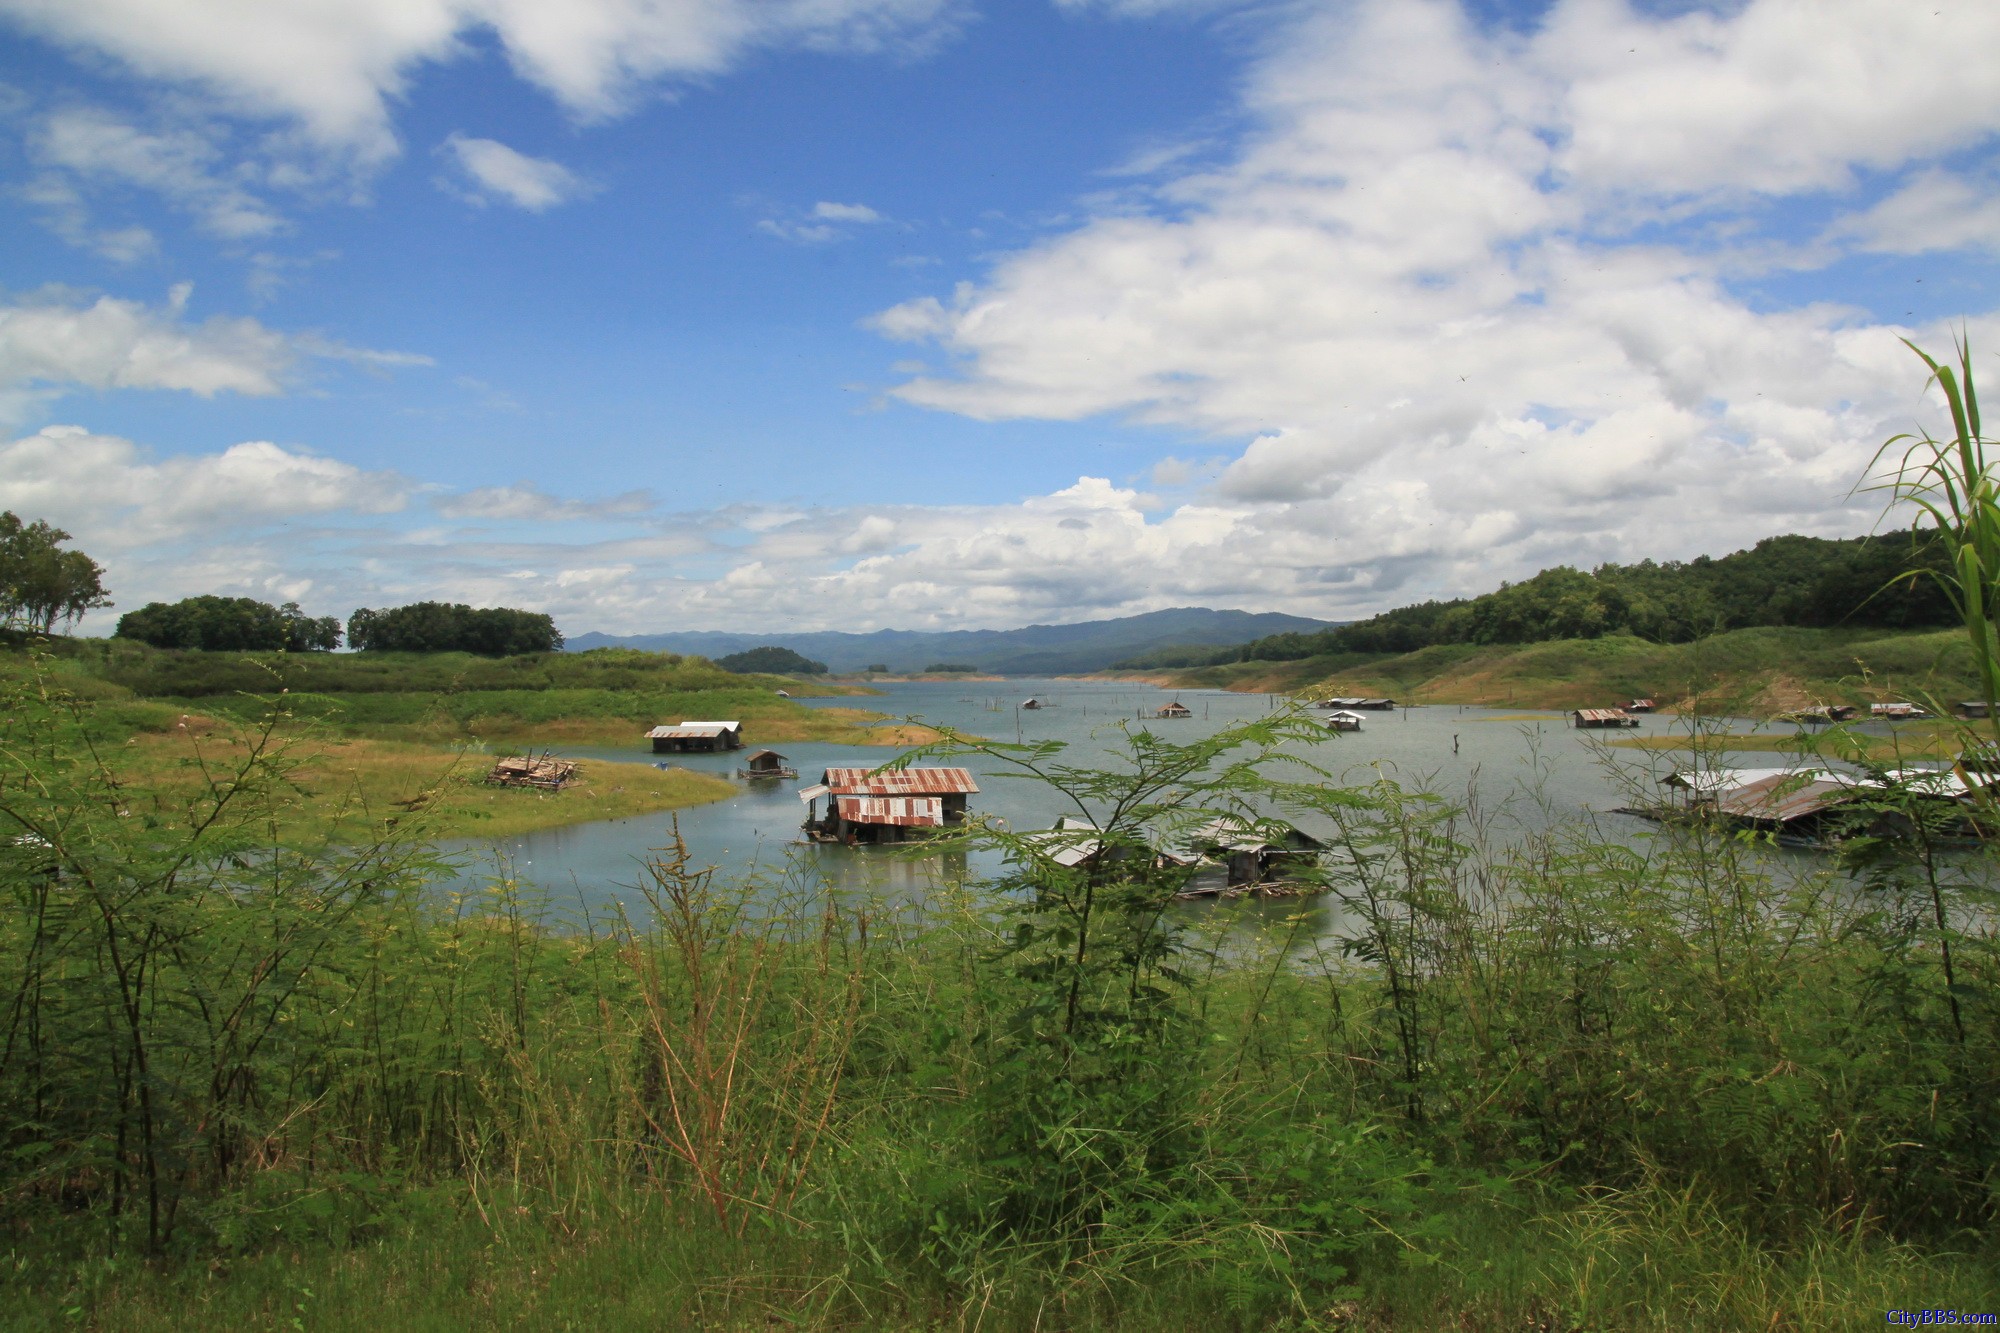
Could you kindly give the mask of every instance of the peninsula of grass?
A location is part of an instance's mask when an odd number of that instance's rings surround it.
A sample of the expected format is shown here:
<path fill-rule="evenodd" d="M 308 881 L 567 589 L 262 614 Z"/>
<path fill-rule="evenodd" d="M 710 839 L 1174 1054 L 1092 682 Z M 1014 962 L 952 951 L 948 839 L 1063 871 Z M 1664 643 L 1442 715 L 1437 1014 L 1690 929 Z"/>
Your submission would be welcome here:
<path fill-rule="evenodd" d="M 112 769 L 139 788 L 168 792 L 199 786 L 202 773 L 242 755 L 274 711 L 279 719 L 269 740 L 299 760 L 286 828 L 289 838 L 349 837 L 390 827 L 422 808 L 427 832 L 442 837 L 503 837 L 541 828 L 660 812 L 725 799 L 737 789 L 724 778 L 638 763 L 583 762 L 581 782 L 557 793 L 487 787 L 482 778 L 498 755 L 588 746 L 646 751 L 645 731 L 661 723 L 718 718 L 741 720 L 750 746 L 810 740 L 860 746 L 909 746 L 932 740 L 932 733 L 860 708 L 808 708 L 796 698 L 867 694 L 864 688 L 787 677 L 730 674 L 702 658 L 614 649 L 490 659 L 462 653 L 275 654 L 160 650 L 129 641 L 56 638 L 0 654 L 0 679 L 21 681 L 88 704 L 88 729 Z"/>

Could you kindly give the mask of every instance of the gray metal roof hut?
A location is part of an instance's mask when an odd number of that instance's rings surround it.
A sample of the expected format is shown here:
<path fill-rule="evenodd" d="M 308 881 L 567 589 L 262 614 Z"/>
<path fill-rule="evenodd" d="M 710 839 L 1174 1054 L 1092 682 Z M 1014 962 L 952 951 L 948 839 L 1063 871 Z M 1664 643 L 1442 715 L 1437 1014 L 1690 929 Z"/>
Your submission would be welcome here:
<path fill-rule="evenodd" d="M 654 753 L 695 752 L 715 752 L 743 748 L 742 722 L 731 720 L 687 720 L 678 724 L 658 726 L 647 733 Z"/>

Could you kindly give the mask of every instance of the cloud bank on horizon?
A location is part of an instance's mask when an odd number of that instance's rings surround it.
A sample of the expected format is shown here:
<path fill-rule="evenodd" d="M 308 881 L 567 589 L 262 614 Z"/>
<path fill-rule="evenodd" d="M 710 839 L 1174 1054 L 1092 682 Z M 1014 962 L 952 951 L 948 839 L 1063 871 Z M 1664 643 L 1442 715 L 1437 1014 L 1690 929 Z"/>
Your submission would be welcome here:
<path fill-rule="evenodd" d="M 1963 54 L 2000 49 L 2000 7 L 1863 0 L 1765 0 L 1655 14 L 1616 0 L 1562 0 L 1518 23 L 1481 22 L 1452 0 L 1354 0 L 1238 15 L 1231 31 L 1256 31 L 1224 129 L 1077 183 L 1062 215 L 1031 238 L 985 253 L 957 284 L 851 311 L 884 366 L 877 395 L 891 410 L 980 422 L 1085 422 L 1125 443 L 1129 468 L 1082 462 L 1073 485 L 995 496 L 1005 457 L 971 460 L 964 490 L 916 502 L 787 503 L 750 491 L 692 505 L 664 468 L 629 467 L 642 488 L 561 496 L 517 477 L 356 463 L 338 439 L 224 441 L 178 454 L 80 424 L 107 393 L 289 397 L 330 392 L 310 367 L 333 362 L 395 383 L 430 371 L 427 351 L 367 351 L 334 330 L 288 331 L 244 314 L 192 318 L 184 286 L 161 303 L 52 286 L 0 295 L 1 506 L 56 520 L 109 565 L 121 605 L 206 591 L 300 600 L 323 612 L 427 597 L 548 609 L 566 629 L 959 627 L 1094 618 L 1193 603 L 1346 618 L 1425 596 L 1473 593 L 1553 564 L 1719 553 L 1784 530 L 1850 536 L 1877 521 L 1878 505 L 1854 488 L 1882 440 L 1926 416 L 1921 368 L 1898 340 L 2000 346 L 1989 278 L 2000 255 L 2000 67 Z M 82 104 L 14 109 L 26 174 L 12 196 L 68 244 L 116 264 L 153 252 L 152 229 L 97 221 L 106 181 L 148 195 L 222 246 L 311 225 L 306 185 L 336 170 L 356 190 L 402 152 L 396 110 L 425 69 L 487 42 L 588 134 L 669 86 L 722 76 L 760 51 L 810 46 L 862 60 L 915 60 L 978 29 L 945 0 L 821 0 L 817 3 L 272 4 L 249 20 L 224 0 L 0 0 L 0 15 L 176 93 L 151 126 Z M 455 197 L 540 218 L 618 207 L 618 182 L 454 128 L 431 158 Z M 754 225 L 815 254 L 904 227 L 904 214 L 816 184 Z M 1901 304 L 1923 277 L 1960 284 L 1962 325 Z M 1125 5 L 1099 22 L 1150 23 L 1174 5 Z"/>

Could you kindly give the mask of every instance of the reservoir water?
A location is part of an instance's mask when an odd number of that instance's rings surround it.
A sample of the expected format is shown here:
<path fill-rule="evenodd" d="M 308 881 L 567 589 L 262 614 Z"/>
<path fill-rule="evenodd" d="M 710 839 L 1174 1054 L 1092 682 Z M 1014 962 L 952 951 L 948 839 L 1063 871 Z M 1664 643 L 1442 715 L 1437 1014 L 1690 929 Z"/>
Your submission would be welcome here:
<path fill-rule="evenodd" d="M 1385 777 L 1459 801 L 1475 798 L 1498 834 L 1592 816 L 1613 836 L 1639 836 L 1649 825 L 1611 811 L 1631 796 L 1607 765 L 1607 755 L 1641 783 L 1648 768 L 1663 772 L 1670 756 L 1603 748 L 1604 733 L 1573 730 L 1564 713 L 1436 705 L 1367 714 L 1362 731 L 1328 735 L 1301 752 L 1341 784 L 1363 784 Z M 875 697 L 804 700 L 808 705 L 869 708 L 896 719 L 913 718 L 997 740 L 1068 741 L 1064 762 L 1109 765 L 1123 725 L 1178 739 L 1193 739 L 1283 706 L 1283 697 L 1196 690 L 1168 691 L 1135 682 L 1012 679 L 893 683 Z M 777 746 L 800 774 L 798 781 L 740 781 L 734 798 L 677 812 L 679 830 L 697 865 L 717 865 L 725 875 L 808 873 L 853 889 L 917 897 L 944 878 L 989 876 L 999 866 L 991 859 L 912 858 L 907 851 L 804 844 L 799 829 L 805 810 L 795 792 L 834 765 L 876 767 L 898 754 L 894 748 L 793 742 Z M 546 830 L 499 841 L 463 841 L 446 847 L 465 864 L 460 883 L 467 888 L 500 875 L 539 888 L 555 902 L 596 911 L 635 900 L 644 862 L 671 841 L 677 815 L 664 813 Z M 982 788 L 971 807 L 1002 818 L 1016 831 L 1047 827 L 1070 809 L 1049 789 L 1010 776 L 981 755 L 939 761 L 971 767 Z M 558 753 L 586 761 L 593 782 L 615 782 L 608 764 L 657 762 L 637 734 L 629 748 L 559 747 Z M 672 756 L 676 765 L 733 777 L 747 752 Z M 1618 737 L 1685 733 L 1686 723 L 1656 714 Z M 1152 711 L 1175 697 L 1194 714 L 1182 720 L 1153 720 Z M 1784 756 L 1766 753 L 1743 762 L 1778 767 Z M 1048 705 L 1036 711 L 1017 707 L 1031 696 Z"/>

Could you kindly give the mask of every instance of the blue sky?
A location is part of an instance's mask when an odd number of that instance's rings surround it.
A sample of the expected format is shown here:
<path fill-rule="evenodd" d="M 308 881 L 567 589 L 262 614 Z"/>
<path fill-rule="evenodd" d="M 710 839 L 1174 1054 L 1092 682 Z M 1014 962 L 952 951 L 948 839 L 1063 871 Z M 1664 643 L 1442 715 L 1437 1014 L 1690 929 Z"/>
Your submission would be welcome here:
<path fill-rule="evenodd" d="M 2000 72 L 1962 53 L 2000 49 L 2000 12 L 1985 4 L 1754 0 L 1723 6 L 1358 0 L 1342 4 L 958 3 L 953 0 L 580 0 L 560 8 L 499 1 L 0 0 L 0 505 L 61 523 L 107 566 L 120 608 L 204 591 L 300 601 L 322 615 L 425 597 L 550 609 L 566 630 L 1020 625 L 1199 603 L 1347 617 L 1423 596 L 1477 591 L 1549 564 L 1721 552 L 1782 530 L 1849 535 L 1878 517 L 1851 489 L 1877 443 L 1927 412 L 1904 334 L 1941 348 L 1960 326 L 1992 346 L 2000 224 Z"/>

